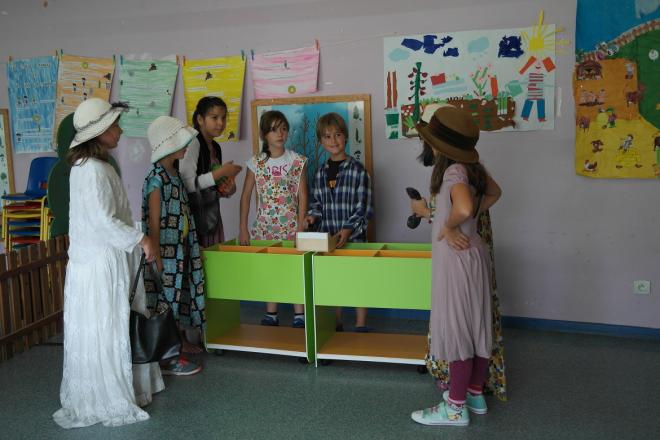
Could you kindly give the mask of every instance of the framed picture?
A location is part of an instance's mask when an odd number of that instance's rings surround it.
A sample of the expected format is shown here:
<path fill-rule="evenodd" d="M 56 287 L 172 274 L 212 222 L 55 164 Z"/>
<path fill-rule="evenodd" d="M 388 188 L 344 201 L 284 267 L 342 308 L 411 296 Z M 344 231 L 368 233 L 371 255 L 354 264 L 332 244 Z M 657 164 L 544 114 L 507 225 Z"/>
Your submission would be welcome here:
<path fill-rule="evenodd" d="M 12 148 L 9 118 L 9 114 L 8 109 L 0 109 L 0 195 L 10 194 L 15 192 L 13 171 Z M 0 198 L 0 206 L 2 206 L 2 201 Z"/>
<path fill-rule="evenodd" d="M 270 110 L 277 110 L 282 112 L 288 120 L 290 127 L 288 138 L 285 147 L 295 151 L 307 157 L 307 176 L 309 184 L 313 183 L 316 170 L 327 161 L 328 155 L 316 137 L 316 125 L 320 117 L 329 112 L 336 112 L 344 118 L 348 131 L 348 136 L 346 142 L 346 152 L 364 165 L 371 179 L 373 200 L 374 177 L 372 159 L 371 116 L 370 94 L 355 94 L 353 95 L 315 96 L 253 100 L 251 105 L 252 113 L 252 128 L 253 150 L 255 154 L 261 149 L 261 142 L 259 132 L 259 121 L 263 113 Z M 373 218 L 369 223 L 367 235 L 369 241 L 374 241 L 375 230 Z"/>
<path fill-rule="evenodd" d="M 285 147 L 304 155 L 308 160 L 307 172 L 308 182 L 312 182 L 318 167 L 328 160 L 328 156 L 316 137 L 316 125 L 319 118 L 328 112 L 336 112 L 344 118 L 348 129 L 348 137 L 346 143 L 346 152 L 365 166 L 373 182 L 374 178 L 372 160 L 370 95 L 364 94 L 354 95 L 318 96 L 256 100 L 252 101 L 252 128 L 253 150 L 255 154 L 261 149 L 261 143 L 259 135 L 259 121 L 262 114 L 270 110 L 279 110 L 286 116 L 290 126 L 289 135 Z"/>

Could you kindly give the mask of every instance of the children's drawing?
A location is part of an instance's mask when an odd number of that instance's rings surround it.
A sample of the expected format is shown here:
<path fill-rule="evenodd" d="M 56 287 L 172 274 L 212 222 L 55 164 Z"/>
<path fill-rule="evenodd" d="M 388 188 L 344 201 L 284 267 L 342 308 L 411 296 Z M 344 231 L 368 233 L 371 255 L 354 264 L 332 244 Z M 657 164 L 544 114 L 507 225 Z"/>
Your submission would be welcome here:
<path fill-rule="evenodd" d="M 211 59 L 185 60 L 182 68 L 187 119 L 188 124 L 192 124 L 192 116 L 199 99 L 206 96 L 218 96 L 226 103 L 228 109 L 227 118 L 227 125 L 222 135 L 215 140 L 219 142 L 228 141 L 237 141 L 239 137 L 239 130 L 241 106 L 245 72 L 245 59 L 239 55 Z"/>
<path fill-rule="evenodd" d="M 373 179 L 373 171 L 371 159 L 371 148 L 370 95 L 339 95 L 335 96 L 320 96 L 259 100 L 252 101 L 252 121 L 253 149 L 255 153 L 261 150 L 259 135 L 259 121 L 262 113 L 271 110 L 280 110 L 286 117 L 290 126 L 289 135 L 285 147 L 301 154 L 308 158 L 307 167 L 308 182 L 312 182 L 317 169 L 329 159 L 327 153 L 318 141 L 316 135 L 316 125 L 320 117 L 329 112 L 335 112 L 342 116 L 346 122 L 348 134 L 346 141 L 346 153 L 362 163 Z"/>
<path fill-rule="evenodd" d="M 174 88 L 179 67 L 175 61 L 146 61 L 126 60 L 122 58 L 120 62 L 120 86 L 119 99 L 129 105 L 129 110 L 121 116 L 120 124 L 125 136 L 146 137 L 146 132 L 149 125 L 158 116 L 171 114 L 171 110 Z"/>
<path fill-rule="evenodd" d="M 415 127 L 426 105 L 433 103 L 449 103 L 469 112 L 482 131 L 554 129 L 555 39 L 556 27 L 543 23 L 543 13 L 541 13 L 537 24 L 529 28 L 457 32 L 384 38 L 385 66 L 386 134 L 389 139 L 404 137 L 412 138 L 418 136 Z"/>
<path fill-rule="evenodd" d="M 625 0 L 578 0 L 576 34 L 576 61 L 573 81 L 576 112 L 576 138 L 575 169 L 577 174 L 598 178 L 657 178 L 660 174 L 660 72 L 660 65 L 653 53 L 660 49 L 660 2 Z"/>
<path fill-rule="evenodd" d="M 319 59 L 319 50 L 317 46 L 259 54 L 255 54 L 251 64 L 255 98 L 257 99 L 290 97 L 300 95 L 304 95 L 316 92 L 317 88 Z"/>
<path fill-rule="evenodd" d="M 14 148 L 17 154 L 53 151 L 53 134 L 58 60 L 54 55 L 34 58 L 10 61 L 7 66 L 8 93 L 12 127 Z"/>
<path fill-rule="evenodd" d="M 61 120 L 67 115 L 75 111 L 78 105 L 86 99 L 93 97 L 109 100 L 114 72 L 114 58 L 93 58 L 64 54 L 60 56 L 57 80 L 57 94 L 55 104 L 55 127 L 59 127 Z"/>

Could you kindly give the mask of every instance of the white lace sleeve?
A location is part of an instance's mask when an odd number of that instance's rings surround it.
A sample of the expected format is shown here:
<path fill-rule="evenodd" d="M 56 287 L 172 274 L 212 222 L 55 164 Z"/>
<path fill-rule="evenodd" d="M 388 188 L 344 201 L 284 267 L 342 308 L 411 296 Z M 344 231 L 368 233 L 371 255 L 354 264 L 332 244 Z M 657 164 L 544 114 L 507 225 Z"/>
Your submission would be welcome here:
<path fill-rule="evenodd" d="M 118 189 L 109 172 L 114 172 L 100 163 L 95 166 L 87 168 L 89 172 L 87 181 L 89 183 L 83 196 L 86 200 L 84 204 L 88 210 L 89 219 L 96 225 L 96 229 L 99 238 L 105 239 L 107 243 L 114 247 L 129 252 L 142 240 L 144 234 L 122 219 L 122 213 L 118 212 L 118 191 L 125 195 L 120 180 Z"/>

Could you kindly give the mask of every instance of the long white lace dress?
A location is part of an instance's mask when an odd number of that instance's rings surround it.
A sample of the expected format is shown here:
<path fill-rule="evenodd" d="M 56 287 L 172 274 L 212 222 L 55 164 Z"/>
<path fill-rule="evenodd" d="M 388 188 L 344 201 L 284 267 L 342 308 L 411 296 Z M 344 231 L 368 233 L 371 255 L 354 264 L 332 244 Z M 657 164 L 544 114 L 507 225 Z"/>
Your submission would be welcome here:
<path fill-rule="evenodd" d="M 126 192 L 118 175 L 109 163 L 89 158 L 85 163 L 72 167 L 70 178 L 70 216 L 68 261 L 64 292 L 64 351 L 63 374 L 60 392 L 62 408 L 53 414 L 53 419 L 64 428 L 82 427 L 100 423 L 106 426 L 117 426 L 147 420 L 150 416 L 137 405 L 151 402 L 151 394 L 165 388 L 157 364 L 145 364 L 132 368 L 128 325 L 130 285 L 138 266 L 139 250 L 136 246 L 144 235 L 134 228 Z M 142 289 L 133 308 L 144 309 L 144 293 Z"/>

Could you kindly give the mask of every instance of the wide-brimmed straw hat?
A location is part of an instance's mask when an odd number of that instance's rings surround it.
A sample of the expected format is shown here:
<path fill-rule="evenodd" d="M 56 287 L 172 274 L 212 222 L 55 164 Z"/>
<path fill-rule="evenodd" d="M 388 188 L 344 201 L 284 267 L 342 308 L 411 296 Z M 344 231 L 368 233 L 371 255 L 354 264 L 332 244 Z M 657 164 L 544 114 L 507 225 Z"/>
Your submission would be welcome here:
<path fill-rule="evenodd" d="M 185 148 L 197 135 L 198 131 L 176 118 L 168 116 L 158 116 L 150 125 L 147 130 L 147 134 L 150 145 L 152 149 L 151 162 L 154 163 L 170 154 Z"/>
<path fill-rule="evenodd" d="M 475 147 L 479 138 L 479 129 L 472 119 L 469 114 L 451 105 L 445 104 L 428 104 L 425 108 L 421 120 L 416 126 L 419 136 L 431 147 L 455 161 L 466 163 L 475 163 L 479 161 L 479 156 Z"/>
<path fill-rule="evenodd" d="M 110 103 L 99 98 L 89 98 L 78 105 L 75 111 L 73 119 L 73 124 L 76 131 L 75 137 L 68 148 L 73 148 L 104 133 L 115 121 L 125 109 L 125 107 L 114 107 Z"/>

